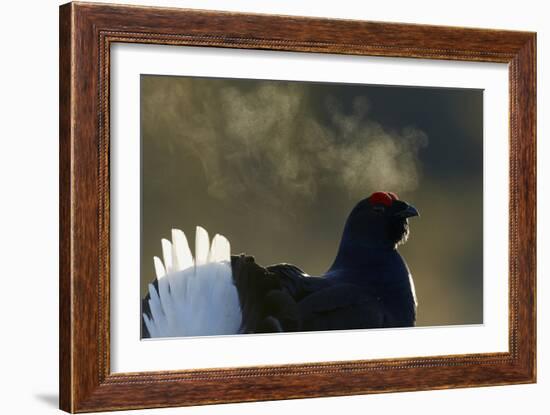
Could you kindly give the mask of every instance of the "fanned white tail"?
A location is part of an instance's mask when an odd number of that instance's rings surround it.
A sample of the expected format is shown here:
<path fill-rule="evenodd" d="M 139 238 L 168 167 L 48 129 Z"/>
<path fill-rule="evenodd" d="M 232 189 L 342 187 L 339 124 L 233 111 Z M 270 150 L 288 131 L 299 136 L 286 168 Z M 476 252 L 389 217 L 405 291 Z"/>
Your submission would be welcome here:
<path fill-rule="evenodd" d="M 203 228 L 196 226 L 195 258 L 193 258 L 185 233 L 177 229 L 172 229 L 172 241 L 165 239 L 161 240 L 163 260 L 154 256 L 154 263 L 158 284 L 158 293 L 153 283 L 149 285 L 149 298 L 150 317 L 143 312 L 143 319 L 151 337 L 171 337 L 238 334 L 242 318 L 237 289 L 233 283 L 229 242 L 224 236 L 216 234 L 210 244 L 208 232 Z"/>

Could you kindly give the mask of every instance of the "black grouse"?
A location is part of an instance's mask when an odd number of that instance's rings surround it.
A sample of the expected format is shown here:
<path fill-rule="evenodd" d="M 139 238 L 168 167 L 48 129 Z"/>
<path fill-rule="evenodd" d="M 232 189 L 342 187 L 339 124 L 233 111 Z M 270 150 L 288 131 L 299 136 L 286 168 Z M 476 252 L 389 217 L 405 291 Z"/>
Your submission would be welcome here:
<path fill-rule="evenodd" d="M 158 279 L 149 286 L 149 292 L 142 302 L 142 337 L 159 337 L 243 333 L 287 332 L 400 327 L 415 326 L 417 304 L 413 281 L 407 264 L 396 248 L 407 240 L 409 233 L 408 219 L 419 215 L 415 207 L 401 200 L 393 192 L 376 192 L 354 206 L 345 224 L 337 254 L 332 265 L 326 273 L 318 277 L 310 276 L 294 265 L 280 264 L 264 267 L 256 263 L 253 257 L 244 255 L 229 256 L 229 242 L 219 235 L 214 236 L 210 250 L 208 235 L 204 229 L 198 227 L 194 260 L 191 255 L 184 233 L 174 229 L 172 243 L 163 239 L 164 264 L 156 257 L 155 264 Z"/>

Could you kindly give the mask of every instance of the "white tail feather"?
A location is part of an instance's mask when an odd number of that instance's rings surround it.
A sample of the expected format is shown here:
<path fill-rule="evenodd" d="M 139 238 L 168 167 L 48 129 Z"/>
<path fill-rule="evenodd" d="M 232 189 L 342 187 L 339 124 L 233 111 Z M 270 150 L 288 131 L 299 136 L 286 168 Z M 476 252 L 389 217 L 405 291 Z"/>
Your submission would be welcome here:
<path fill-rule="evenodd" d="M 172 245 L 170 241 L 166 239 L 162 239 L 161 241 L 164 264 L 167 273 L 171 273 L 173 271 L 172 260 Z"/>
<path fill-rule="evenodd" d="M 161 278 L 162 277 L 166 274 L 166 271 L 162 262 L 159 258 L 155 256 L 154 259 L 154 265 L 157 279 Z"/>
<path fill-rule="evenodd" d="M 199 226 L 196 227 L 195 252 L 195 264 L 198 266 L 207 263 L 208 259 L 210 245 L 208 232 L 203 228 Z"/>
<path fill-rule="evenodd" d="M 172 241 L 165 239 L 161 240 L 164 263 L 159 257 L 154 257 L 154 265 L 158 283 L 158 292 L 152 284 L 149 285 L 149 298 L 150 316 L 143 314 L 144 323 L 151 337 L 170 337 L 237 334 L 241 324 L 241 313 L 238 294 L 232 278 L 229 241 L 223 236 L 216 233 L 210 245 L 208 232 L 204 228 L 196 226 L 195 258 L 193 259 L 186 236 L 181 230 L 172 229 Z"/>
<path fill-rule="evenodd" d="M 210 250 L 208 258 L 208 262 L 217 262 L 230 261 L 230 245 L 228 240 L 224 237 L 222 235 L 216 234 L 212 241 L 212 247 Z"/>
<path fill-rule="evenodd" d="M 175 262 L 175 270 L 178 271 L 191 267 L 194 265 L 193 257 L 191 253 L 187 239 L 182 231 L 178 229 L 172 229 L 173 259 Z"/>

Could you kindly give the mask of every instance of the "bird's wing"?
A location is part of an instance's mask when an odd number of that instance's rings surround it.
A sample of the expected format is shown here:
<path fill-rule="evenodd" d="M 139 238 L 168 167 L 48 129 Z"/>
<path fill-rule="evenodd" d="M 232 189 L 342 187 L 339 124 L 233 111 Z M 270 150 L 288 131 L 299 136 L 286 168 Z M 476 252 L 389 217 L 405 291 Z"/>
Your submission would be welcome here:
<path fill-rule="evenodd" d="M 255 333 L 259 331 L 259 327 L 263 324 L 263 320 L 267 317 L 265 307 L 266 299 L 269 293 L 280 289 L 280 283 L 274 274 L 270 273 L 267 269 L 257 264 L 252 256 L 239 255 L 231 257 L 232 269 L 234 283 L 237 288 L 242 314 L 242 323 L 240 329 L 240 333 Z"/>
<path fill-rule="evenodd" d="M 372 328 L 383 327 L 384 317 L 383 307 L 379 299 L 362 288 L 352 284 L 336 284 L 317 291 L 304 298 L 298 305 L 302 321 L 302 329 L 306 331 L 315 330 L 322 330 Z"/>
<path fill-rule="evenodd" d="M 299 301 L 306 296 L 318 290 L 325 285 L 323 279 L 316 277 L 312 277 L 296 266 L 291 264 L 283 263 L 269 266 L 266 269 L 277 277 L 281 286 L 295 301 Z"/>
<path fill-rule="evenodd" d="M 271 265 L 265 268 L 271 272 L 275 272 L 288 277 L 288 278 L 303 277 L 309 277 L 309 275 L 295 265 L 286 263 L 279 263 L 281 264 Z"/>
<path fill-rule="evenodd" d="M 273 332 L 280 331 L 300 331 L 302 327 L 299 306 L 300 301 L 312 294 L 329 287 L 331 283 L 325 278 L 311 277 L 299 268 L 290 264 L 282 264 L 272 265 L 265 268 L 257 265 L 252 257 L 241 255 L 232 258 L 233 277 L 238 290 L 243 317 L 241 331 L 243 333 Z"/>

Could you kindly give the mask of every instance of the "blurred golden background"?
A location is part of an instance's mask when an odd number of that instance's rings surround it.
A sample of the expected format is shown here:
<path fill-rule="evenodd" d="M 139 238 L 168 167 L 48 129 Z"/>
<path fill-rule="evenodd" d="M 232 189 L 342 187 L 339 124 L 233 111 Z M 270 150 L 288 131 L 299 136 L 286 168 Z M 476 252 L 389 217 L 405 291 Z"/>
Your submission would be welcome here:
<path fill-rule="evenodd" d="M 357 202 L 377 190 L 392 191 L 418 208 L 422 217 L 412 219 L 410 240 L 399 249 L 408 263 L 414 278 L 419 303 L 417 324 L 421 326 L 483 323 L 483 91 L 472 89 L 429 88 L 254 80 L 245 80 L 141 75 L 141 192 L 141 289 L 144 296 L 149 282 L 154 279 L 153 255 L 161 256 L 161 237 L 170 238 L 171 228 L 181 228 L 193 242 L 196 224 L 204 227 L 212 234 L 221 233 L 230 240 L 233 254 L 244 252 L 254 256 L 262 266 L 282 262 L 293 263 L 312 275 L 323 274 L 333 261 L 347 215 Z"/>

